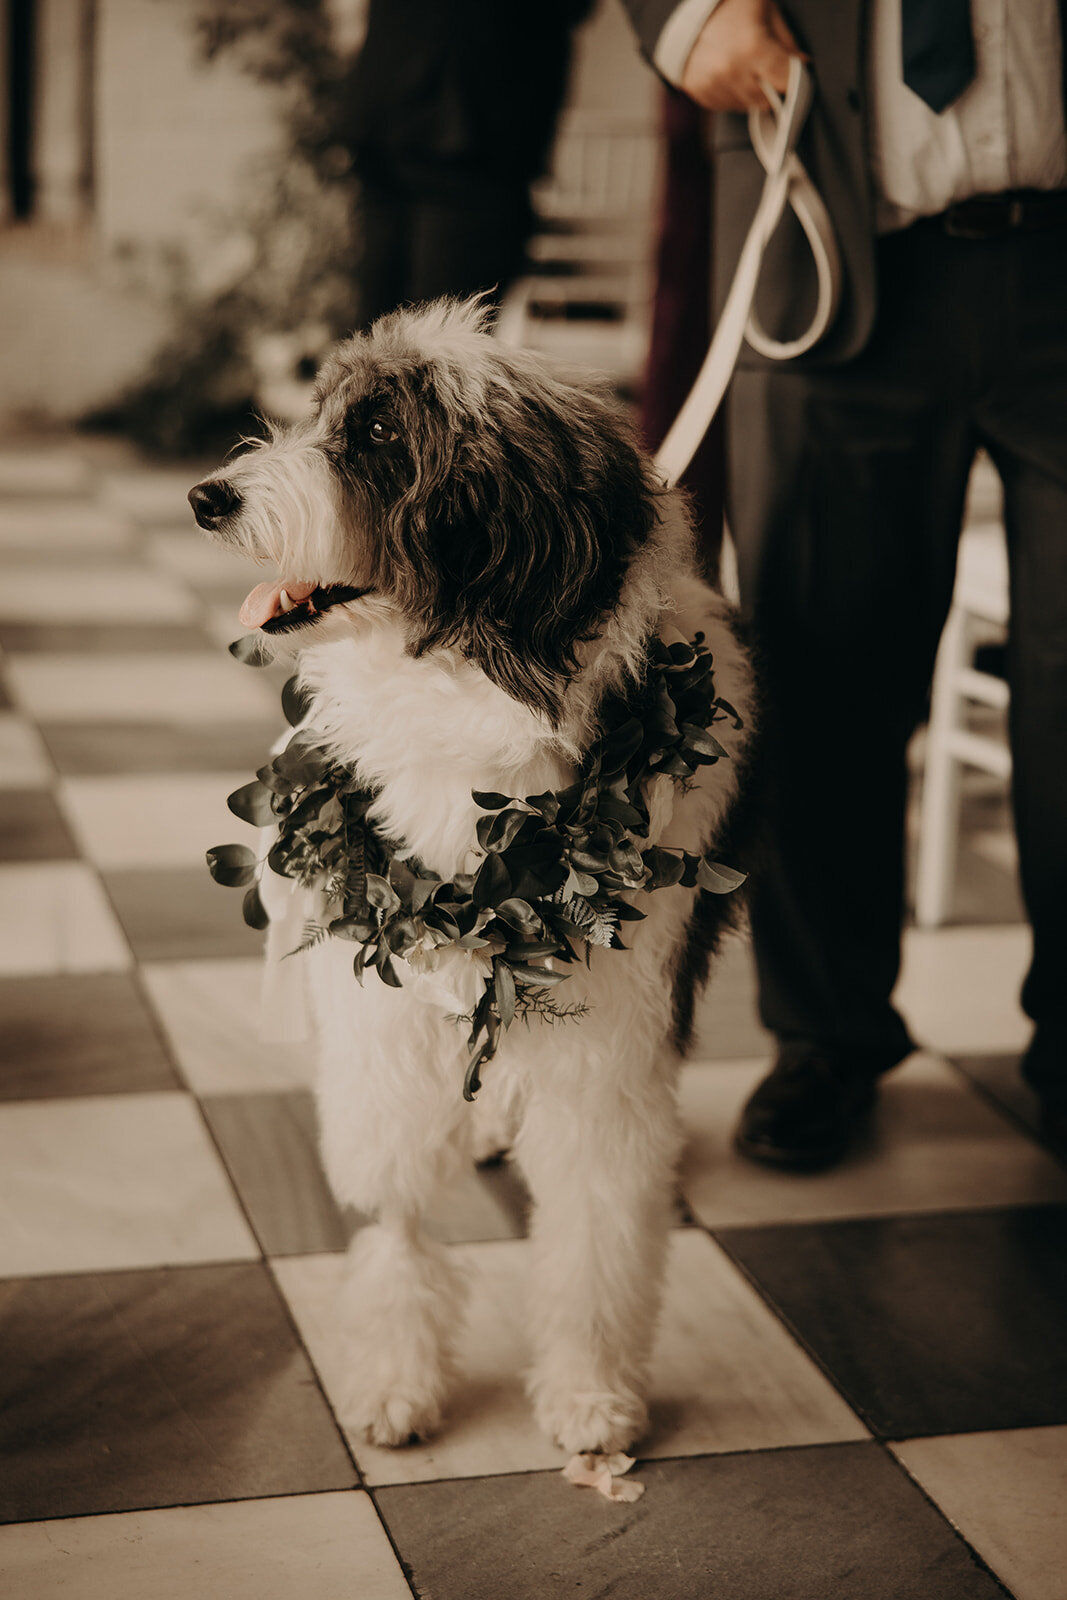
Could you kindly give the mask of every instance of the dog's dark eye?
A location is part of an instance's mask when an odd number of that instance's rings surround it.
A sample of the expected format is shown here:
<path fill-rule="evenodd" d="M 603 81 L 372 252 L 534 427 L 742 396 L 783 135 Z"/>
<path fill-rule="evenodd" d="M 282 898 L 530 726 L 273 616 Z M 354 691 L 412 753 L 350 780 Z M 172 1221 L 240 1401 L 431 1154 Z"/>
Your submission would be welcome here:
<path fill-rule="evenodd" d="M 382 444 L 394 441 L 397 437 L 397 432 L 380 420 L 374 420 L 369 427 L 368 434 L 371 441 L 376 444 Z"/>

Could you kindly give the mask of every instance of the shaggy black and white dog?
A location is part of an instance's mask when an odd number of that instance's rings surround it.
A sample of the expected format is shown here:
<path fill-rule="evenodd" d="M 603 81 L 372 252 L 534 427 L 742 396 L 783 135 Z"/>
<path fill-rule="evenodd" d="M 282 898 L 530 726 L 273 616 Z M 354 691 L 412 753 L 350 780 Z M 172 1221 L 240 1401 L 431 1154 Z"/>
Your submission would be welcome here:
<path fill-rule="evenodd" d="M 200 525 L 278 571 L 247 598 L 241 619 L 296 652 L 314 726 L 378 794 L 374 814 L 383 831 L 445 880 L 477 866 L 475 790 L 524 796 L 567 787 L 597 732 L 599 706 L 642 681 L 651 636 L 688 639 L 701 630 L 713 652 L 716 688 L 742 716 L 715 729 L 730 757 L 702 767 L 688 787 L 662 775 L 649 782 L 650 841 L 702 852 L 721 841 L 735 802 L 752 703 L 749 670 L 723 600 L 695 576 L 685 502 L 658 485 L 619 406 L 596 382 L 564 380 L 533 355 L 504 346 L 486 333 L 478 306 L 443 303 L 390 316 L 333 351 L 319 375 L 313 416 L 235 459 L 189 494 Z M 328 939 L 284 966 L 304 969 L 319 1048 L 318 1097 L 325 1165 L 338 1200 L 379 1218 L 354 1239 L 344 1310 L 352 1335 L 350 1419 L 376 1443 L 397 1444 L 436 1428 L 449 1384 L 462 1283 L 447 1251 L 428 1240 L 420 1223 L 464 1163 L 507 1137 L 534 1197 L 531 1394 L 540 1423 L 568 1451 L 620 1451 L 646 1428 L 646 1371 L 658 1307 L 679 1132 L 673 1086 L 709 948 L 730 901 L 679 885 L 639 896 L 646 920 L 627 923 L 629 950 L 598 949 L 568 969 L 567 998 L 588 1007 L 578 1021 L 516 1023 L 503 1036 L 475 1108 L 462 1099 L 467 1031 L 455 1025 L 483 982 L 477 951 L 397 961 L 401 987 L 352 978 L 352 944 Z M 296 944 L 311 892 L 277 876 L 269 881 L 274 956 Z"/>

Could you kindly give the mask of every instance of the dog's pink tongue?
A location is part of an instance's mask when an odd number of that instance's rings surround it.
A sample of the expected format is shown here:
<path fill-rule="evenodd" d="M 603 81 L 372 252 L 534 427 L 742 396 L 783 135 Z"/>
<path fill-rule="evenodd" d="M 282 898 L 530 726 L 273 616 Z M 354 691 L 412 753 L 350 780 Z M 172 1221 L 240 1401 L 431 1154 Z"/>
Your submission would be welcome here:
<path fill-rule="evenodd" d="M 239 621 L 247 628 L 258 628 L 282 611 L 281 596 L 284 589 L 291 601 L 298 603 L 308 598 L 314 591 L 316 584 L 292 580 L 283 580 L 273 583 L 260 583 L 246 596 L 239 613 Z"/>

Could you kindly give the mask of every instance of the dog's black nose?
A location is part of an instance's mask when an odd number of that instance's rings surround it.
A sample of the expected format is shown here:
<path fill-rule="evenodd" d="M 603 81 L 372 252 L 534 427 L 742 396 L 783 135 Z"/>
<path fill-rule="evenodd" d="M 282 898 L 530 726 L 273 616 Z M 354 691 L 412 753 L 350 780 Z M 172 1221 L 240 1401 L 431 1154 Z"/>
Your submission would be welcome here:
<path fill-rule="evenodd" d="M 241 495 L 225 480 L 207 480 L 196 485 L 189 491 L 188 498 L 198 524 L 206 530 L 214 531 L 222 520 L 237 510 L 241 503 Z"/>

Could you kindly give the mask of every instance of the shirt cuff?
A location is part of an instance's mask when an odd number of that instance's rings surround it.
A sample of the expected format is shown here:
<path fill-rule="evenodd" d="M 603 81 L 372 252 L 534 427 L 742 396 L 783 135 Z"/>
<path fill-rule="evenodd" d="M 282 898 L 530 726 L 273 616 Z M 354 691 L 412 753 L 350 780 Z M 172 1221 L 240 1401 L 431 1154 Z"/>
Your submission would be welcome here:
<path fill-rule="evenodd" d="M 667 81 L 679 86 L 691 51 L 705 23 L 719 4 L 719 0 L 681 0 L 669 17 L 659 35 L 652 57 L 653 64 Z"/>

